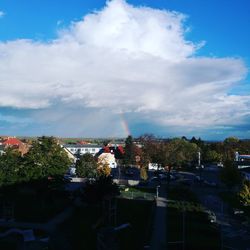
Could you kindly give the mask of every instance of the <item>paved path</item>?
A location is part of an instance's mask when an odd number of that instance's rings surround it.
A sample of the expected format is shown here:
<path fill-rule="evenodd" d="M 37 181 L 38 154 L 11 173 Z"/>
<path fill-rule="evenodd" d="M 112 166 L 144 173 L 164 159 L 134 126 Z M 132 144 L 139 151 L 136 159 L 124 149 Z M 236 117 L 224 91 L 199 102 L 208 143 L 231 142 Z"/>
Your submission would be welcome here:
<path fill-rule="evenodd" d="M 166 189 L 166 185 L 161 185 L 159 189 L 159 195 L 157 199 L 156 200 L 156 207 L 154 220 L 153 227 L 153 231 L 151 241 L 151 250 L 166 250 L 167 246 L 166 241 L 166 211 L 167 201 L 166 197 L 167 197 Z"/>

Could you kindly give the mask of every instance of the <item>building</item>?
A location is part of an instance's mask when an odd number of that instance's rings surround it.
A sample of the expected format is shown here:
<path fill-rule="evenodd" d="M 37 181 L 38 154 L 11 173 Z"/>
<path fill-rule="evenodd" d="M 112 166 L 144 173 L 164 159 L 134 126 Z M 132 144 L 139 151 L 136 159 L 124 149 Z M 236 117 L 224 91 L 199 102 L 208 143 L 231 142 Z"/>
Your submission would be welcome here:
<path fill-rule="evenodd" d="M 102 148 L 102 146 L 94 144 L 66 144 L 62 146 L 67 149 L 69 152 L 75 156 L 80 156 L 84 154 L 89 153 L 93 155 L 94 157 Z"/>
<path fill-rule="evenodd" d="M 26 143 L 22 142 L 22 141 L 15 137 L 5 137 L 7 138 L 2 138 L 2 140 L 0 140 L 0 146 L 2 147 L 2 151 L 0 150 L 3 154 L 4 149 L 8 148 L 12 148 L 18 150 L 21 154 L 22 155 L 26 154 L 29 151 L 30 147 L 31 146 Z"/>
<path fill-rule="evenodd" d="M 247 154 L 242 155 L 237 152 L 235 154 L 235 163 L 238 168 L 239 169 L 250 168 L 250 155 L 245 155 Z"/>

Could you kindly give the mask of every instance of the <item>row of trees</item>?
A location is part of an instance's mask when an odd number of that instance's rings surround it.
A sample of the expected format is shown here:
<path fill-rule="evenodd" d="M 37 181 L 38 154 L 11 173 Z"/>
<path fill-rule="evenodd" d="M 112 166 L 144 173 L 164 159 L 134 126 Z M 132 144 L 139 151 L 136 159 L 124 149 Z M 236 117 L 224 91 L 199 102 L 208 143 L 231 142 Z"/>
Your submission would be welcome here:
<path fill-rule="evenodd" d="M 141 165 L 151 162 L 159 164 L 161 166 L 169 165 L 170 166 L 183 166 L 189 164 L 198 164 L 198 152 L 201 152 L 201 161 L 204 163 L 220 162 L 229 161 L 233 161 L 235 157 L 235 152 L 237 151 L 243 154 L 250 154 L 250 140 L 240 140 L 235 137 L 230 137 L 221 142 L 206 142 L 194 137 L 190 140 L 185 137 L 165 140 L 156 138 L 152 135 L 144 135 L 135 140 L 143 147 L 136 146 L 132 137 L 128 136 L 125 142 L 125 148 L 124 165 L 138 164 Z"/>
<path fill-rule="evenodd" d="M 133 138 L 129 135 L 125 142 L 125 153 L 123 163 L 126 165 L 138 165 L 141 167 L 147 167 L 149 162 L 158 164 L 159 167 L 172 166 L 180 167 L 188 164 L 197 162 L 197 152 L 199 151 L 199 147 L 195 143 L 191 143 L 190 141 L 178 138 L 167 141 L 160 141 L 152 135 L 144 135 L 139 138 L 140 147 L 133 142 Z"/>
<path fill-rule="evenodd" d="M 8 148 L 4 154 L 0 156 L 0 186 L 4 185 L 8 185 L 21 182 L 27 182 L 33 180 L 47 178 L 50 176 L 59 176 L 64 175 L 68 168 L 71 163 L 66 153 L 57 142 L 55 138 L 51 137 L 42 137 L 32 142 L 31 147 L 28 153 L 23 156 L 15 149 Z"/>

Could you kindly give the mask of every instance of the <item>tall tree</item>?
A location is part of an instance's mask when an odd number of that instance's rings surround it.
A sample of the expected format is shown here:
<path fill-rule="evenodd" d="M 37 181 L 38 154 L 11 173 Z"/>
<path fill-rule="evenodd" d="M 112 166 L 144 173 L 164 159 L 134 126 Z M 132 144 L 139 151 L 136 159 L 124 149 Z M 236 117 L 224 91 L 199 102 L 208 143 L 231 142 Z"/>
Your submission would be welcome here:
<path fill-rule="evenodd" d="M 224 160 L 227 161 L 233 161 L 235 157 L 235 152 L 238 151 L 239 147 L 240 140 L 236 137 L 229 137 L 225 139 L 223 143 L 224 147 Z"/>
<path fill-rule="evenodd" d="M 133 141 L 133 137 L 130 135 L 126 138 L 125 142 L 125 146 L 124 151 L 125 149 L 124 160 L 124 164 L 126 165 L 130 165 L 135 164 L 135 158 L 136 154 L 135 153 L 136 147 Z"/>
<path fill-rule="evenodd" d="M 37 139 L 39 140 L 33 142 L 30 151 L 25 155 L 26 165 L 26 174 L 28 170 L 31 179 L 43 178 L 50 176 L 63 175 L 67 170 L 71 162 L 66 153 L 58 143 L 56 139 L 52 137 L 41 137 Z"/>
<path fill-rule="evenodd" d="M 6 185 L 15 183 L 21 181 L 20 174 L 20 170 L 22 169 L 23 163 L 23 158 L 22 158 L 20 153 L 16 150 L 8 147 L 4 154 L 0 156 L 0 186 L 2 185 Z"/>
<path fill-rule="evenodd" d="M 77 176 L 82 177 L 92 178 L 96 176 L 97 174 L 97 163 L 95 159 L 90 153 L 86 153 L 85 155 L 84 153 L 76 163 L 76 172 Z"/>
<path fill-rule="evenodd" d="M 175 166 L 179 167 L 189 163 L 194 162 L 197 157 L 197 153 L 199 150 L 198 146 L 194 143 L 191 143 L 185 140 L 184 140 L 178 138 L 171 140 L 166 146 L 166 153 L 167 161 L 170 166 Z"/>

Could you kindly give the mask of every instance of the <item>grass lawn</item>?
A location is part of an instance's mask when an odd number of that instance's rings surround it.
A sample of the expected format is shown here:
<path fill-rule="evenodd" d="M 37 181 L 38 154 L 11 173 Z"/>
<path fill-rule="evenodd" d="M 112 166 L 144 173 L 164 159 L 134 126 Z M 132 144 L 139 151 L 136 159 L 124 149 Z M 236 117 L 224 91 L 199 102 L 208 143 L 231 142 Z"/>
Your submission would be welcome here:
<path fill-rule="evenodd" d="M 120 190 L 121 195 L 123 198 L 132 199 L 136 198 L 138 199 L 153 200 L 156 194 L 156 189 L 154 188 L 135 187 L 127 187 Z M 127 191 L 124 190 L 128 189 L 127 190 Z"/>

